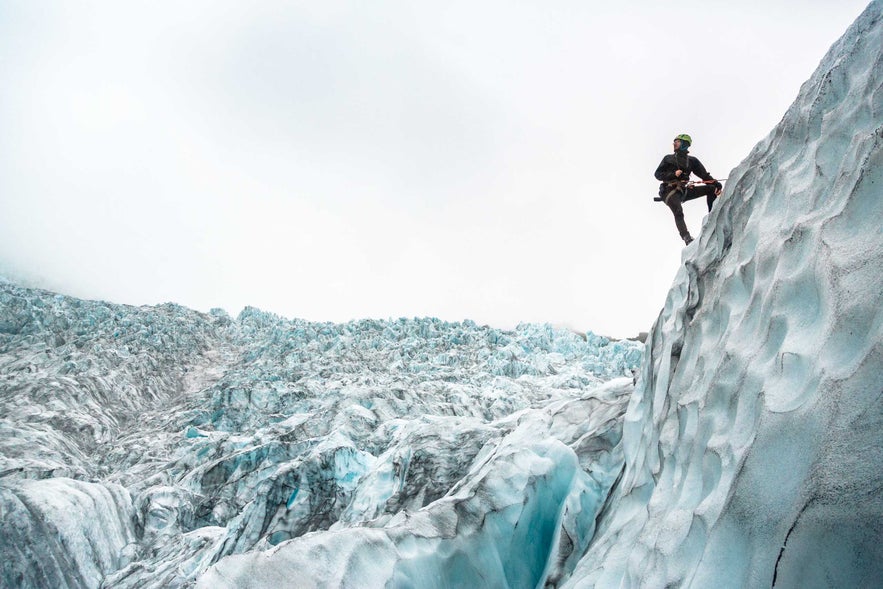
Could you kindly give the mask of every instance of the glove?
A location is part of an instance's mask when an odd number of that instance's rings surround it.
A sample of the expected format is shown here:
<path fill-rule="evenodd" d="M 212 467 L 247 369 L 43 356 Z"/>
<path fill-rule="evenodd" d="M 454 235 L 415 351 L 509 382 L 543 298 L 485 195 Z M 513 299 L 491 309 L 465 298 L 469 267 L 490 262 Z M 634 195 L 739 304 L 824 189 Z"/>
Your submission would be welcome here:
<path fill-rule="evenodd" d="M 722 190 L 723 186 L 722 185 L 719 181 L 715 181 L 712 186 L 717 190 Z"/>

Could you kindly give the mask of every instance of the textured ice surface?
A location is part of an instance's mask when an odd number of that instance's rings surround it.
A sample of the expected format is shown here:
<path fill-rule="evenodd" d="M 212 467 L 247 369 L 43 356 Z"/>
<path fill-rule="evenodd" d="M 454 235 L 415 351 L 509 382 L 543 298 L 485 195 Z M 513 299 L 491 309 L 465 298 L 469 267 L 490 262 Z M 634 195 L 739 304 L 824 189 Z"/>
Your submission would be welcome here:
<path fill-rule="evenodd" d="M 594 519 L 622 465 L 621 420 L 641 357 L 641 345 L 526 324 L 511 332 L 429 319 L 322 324 L 287 320 L 249 308 L 234 320 L 221 311 L 203 315 L 175 305 L 139 308 L 84 301 L 0 283 L 0 585 L 16 587 L 170 587 L 191 585 L 213 563 L 212 580 L 235 565 L 240 572 L 232 586 L 275 582 L 274 573 L 290 579 L 290 569 L 269 566 L 252 575 L 243 563 L 266 558 L 261 550 L 272 549 L 303 568 L 299 578 L 331 583 L 340 578 L 361 586 L 362 569 L 341 559 L 370 564 L 371 579 L 470 578 L 487 574 L 485 558 L 494 554 L 496 577 L 519 587 L 541 578 L 559 579 L 572 569 L 591 538 Z M 390 548 L 382 561 L 366 537 L 383 537 Z"/>
<path fill-rule="evenodd" d="M 626 468 L 587 556 L 580 563 L 566 587 L 784 587 L 883 587 L 883 126 L 883 2 L 873 2 L 839 42 L 834 45 L 781 122 L 732 174 L 725 193 L 705 222 L 701 239 L 686 249 L 683 265 L 648 341 L 647 357 L 623 425 Z"/>
<path fill-rule="evenodd" d="M 42 480 L 18 479 L 7 477 L 0 482 L 0 501 L 2 552 L 4 558 L 2 579 L 4 588 L 33 585 L 45 587 L 96 587 L 105 575 L 119 569 L 123 549 L 135 539 L 134 516 L 130 495 L 121 487 L 84 482 L 61 477 Z"/>
<path fill-rule="evenodd" d="M 295 574 L 301 587 L 534 587 L 548 579 L 553 582 L 571 570 L 592 536 L 595 520 L 622 465 L 618 449 L 620 405 L 615 400 L 632 387 L 626 379 L 596 392 L 593 397 L 556 403 L 545 412 L 526 411 L 490 428 L 498 431 L 472 461 L 464 477 L 444 495 L 421 509 L 401 511 L 391 517 L 382 517 L 353 526 L 305 535 L 265 552 L 253 552 L 224 559 L 200 579 L 198 587 L 269 587 L 283 584 Z M 376 493 L 376 485 L 363 486 L 370 493 Z M 582 470 L 579 453 L 589 470 Z M 468 434 L 469 425 L 459 424 Z"/>

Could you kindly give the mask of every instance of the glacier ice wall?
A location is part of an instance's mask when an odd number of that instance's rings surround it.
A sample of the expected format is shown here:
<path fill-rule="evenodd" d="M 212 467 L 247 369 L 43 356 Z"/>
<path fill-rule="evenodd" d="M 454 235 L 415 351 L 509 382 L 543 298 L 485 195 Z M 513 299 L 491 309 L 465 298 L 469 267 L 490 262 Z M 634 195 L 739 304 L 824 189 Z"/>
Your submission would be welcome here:
<path fill-rule="evenodd" d="M 565 587 L 883 587 L 883 149 L 883 2 L 874 1 L 828 53 L 779 124 L 731 174 L 724 196 L 707 218 L 701 239 L 685 249 L 684 262 L 648 341 L 646 360 L 623 426 L 626 468 L 588 553 Z"/>
<path fill-rule="evenodd" d="M 366 578 L 358 563 L 369 563 L 375 579 L 467 579 L 490 574 L 513 585 L 567 576 L 587 547 L 596 516 L 622 466 L 621 420 L 643 352 L 640 344 L 527 324 L 510 331 L 430 319 L 317 323 L 285 319 L 248 307 L 235 320 L 222 311 L 201 314 L 173 304 L 139 308 L 71 298 L 0 282 L 0 587 L 187 587 L 216 562 L 207 579 L 224 574 L 238 586 L 292 574 L 290 568 L 274 565 L 250 575 L 249 566 L 274 554 L 297 563 L 302 579 Z"/>

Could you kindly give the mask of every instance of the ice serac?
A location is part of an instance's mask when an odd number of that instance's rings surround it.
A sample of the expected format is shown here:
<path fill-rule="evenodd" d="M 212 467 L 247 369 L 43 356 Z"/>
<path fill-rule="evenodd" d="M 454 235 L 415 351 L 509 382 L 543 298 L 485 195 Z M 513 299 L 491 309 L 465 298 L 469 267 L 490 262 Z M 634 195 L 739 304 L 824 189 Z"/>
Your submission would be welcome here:
<path fill-rule="evenodd" d="M 0 478 L 0 552 L 3 587 L 44 587 L 73 588 L 98 586 L 105 575 L 121 567 L 124 548 L 135 539 L 134 515 L 129 494 L 119 485 L 103 485 L 64 478 L 37 480 Z"/>
<path fill-rule="evenodd" d="M 588 552 L 566 584 L 567 588 L 606 587 L 786 588 L 883 586 L 883 284 L 883 1 L 873 2 L 826 55 L 780 123 L 731 175 L 725 194 L 707 219 L 701 239 L 686 249 L 682 267 L 648 341 L 644 365 L 624 423 L 625 471 Z"/>
<path fill-rule="evenodd" d="M 554 584 L 571 570 L 591 539 L 595 520 L 622 466 L 619 431 L 623 399 L 632 389 L 630 381 L 618 379 L 582 398 L 558 402 L 542 411 L 525 410 L 505 420 L 481 427 L 497 431 L 473 458 L 461 461 L 470 467 L 447 493 L 423 507 L 419 504 L 391 515 L 301 536 L 266 551 L 229 556 L 207 571 L 199 580 L 196 587 L 273 587 L 296 575 L 301 587 L 535 587 L 546 582 Z M 367 475 L 360 487 L 371 495 L 377 495 L 377 478 Z M 439 447 L 426 449 L 443 452 L 442 461 L 464 455 L 461 450 Z M 470 425 L 436 422 L 433 429 L 456 425 L 458 435 L 467 437 Z M 377 512 L 357 497 L 352 503 L 370 517 Z M 400 453 L 395 451 L 380 458 L 381 463 Z"/>
<path fill-rule="evenodd" d="M 278 578 L 368 586 L 367 582 L 479 584 L 478 576 L 500 585 L 523 586 L 565 578 L 587 547 L 597 514 L 622 467 L 621 421 L 643 352 L 639 344 L 537 325 L 521 325 L 512 332 L 436 319 L 366 320 L 337 324 L 289 320 L 248 307 L 235 320 L 218 310 L 205 315 L 176 305 L 134 307 L 75 299 L 0 281 L 0 586 L 31 588 L 159 588 L 203 586 L 278 586 Z"/>

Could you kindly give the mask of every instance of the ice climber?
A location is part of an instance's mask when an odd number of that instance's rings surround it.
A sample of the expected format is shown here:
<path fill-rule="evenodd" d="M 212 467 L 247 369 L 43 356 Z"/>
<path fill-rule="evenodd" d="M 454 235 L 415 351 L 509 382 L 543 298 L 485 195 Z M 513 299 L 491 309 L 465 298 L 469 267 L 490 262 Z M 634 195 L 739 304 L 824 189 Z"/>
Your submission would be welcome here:
<path fill-rule="evenodd" d="M 674 153 L 666 155 L 662 160 L 655 173 L 655 178 L 662 182 L 656 201 L 664 201 L 673 213 L 678 231 L 685 244 L 689 245 L 693 240 L 687 228 L 684 218 L 682 203 L 703 196 L 707 197 L 708 210 L 710 211 L 717 196 L 721 193 L 722 185 L 710 175 L 700 161 L 687 152 L 692 142 L 690 135 L 680 134 L 673 141 Z M 704 182 L 694 184 L 689 180 L 691 173 L 701 178 Z"/>

